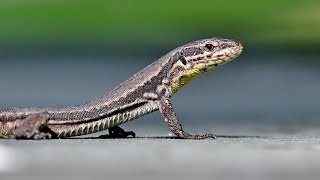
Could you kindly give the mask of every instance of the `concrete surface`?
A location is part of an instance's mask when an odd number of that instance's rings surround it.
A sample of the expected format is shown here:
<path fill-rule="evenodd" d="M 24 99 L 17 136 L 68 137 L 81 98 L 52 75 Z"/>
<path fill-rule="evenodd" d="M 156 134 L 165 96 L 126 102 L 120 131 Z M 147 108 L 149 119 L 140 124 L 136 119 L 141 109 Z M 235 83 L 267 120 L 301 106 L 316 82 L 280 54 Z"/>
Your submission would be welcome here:
<path fill-rule="evenodd" d="M 214 140 L 204 140 L 198 141 L 173 139 L 169 137 L 106 140 L 96 139 L 76 139 L 32 141 L 0 140 L 0 179 L 30 179 L 34 180 L 41 179 L 257 179 L 261 180 L 268 179 L 320 179 L 320 138 L 304 137 L 286 137 L 224 136 Z"/>

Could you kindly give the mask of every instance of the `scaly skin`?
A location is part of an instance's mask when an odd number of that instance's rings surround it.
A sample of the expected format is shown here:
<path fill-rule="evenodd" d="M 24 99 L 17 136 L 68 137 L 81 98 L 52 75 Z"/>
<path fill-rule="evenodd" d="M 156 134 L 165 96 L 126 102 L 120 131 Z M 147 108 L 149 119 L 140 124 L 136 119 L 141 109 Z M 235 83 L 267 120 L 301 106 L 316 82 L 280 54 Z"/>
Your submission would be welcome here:
<path fill-rule="evenodd" d="M 48 138 L 60 138 L 83 135 L 109 129 L 110 137 L 126 137 L 129 135 L 135 136 L 134 132 L 126 132 L 117 126 L 119 125 L 154 111 L 160 110 L 169 129 L 180 138 L 185 139 L 194 139 L 215 138 L 214 134 L 196 135 L 190 135 L 184 131 L 173 109 L 170 98 L 175 93 L 183 86 L 200 75 L 213 70 L 237 57 L 242 51 L 242 46 L 240 42 L 219 38 L 212 38 L 193 42 L 177 48 L 134 75 L 129 79 L 101 97 L 82 105 L 60 108 L 16 108 L 0 110 L 0 137 L 5 138 L 43 139 Z"/>

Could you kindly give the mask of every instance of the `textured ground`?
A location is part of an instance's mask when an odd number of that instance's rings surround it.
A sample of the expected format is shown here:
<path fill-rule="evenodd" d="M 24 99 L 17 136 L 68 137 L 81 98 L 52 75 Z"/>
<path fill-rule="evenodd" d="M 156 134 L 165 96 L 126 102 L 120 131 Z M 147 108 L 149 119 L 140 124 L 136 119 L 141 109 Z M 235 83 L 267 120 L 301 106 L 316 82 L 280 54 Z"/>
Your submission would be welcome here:
<path fill-rule="evenodd" d="M 75 139 L 39 141 L 0 140 L 0 175 L 1 179 L 70 179 L 165 179 L 194 179 L 198 178 L 205 179 L 308 179 L 317 179 L 320 175 L 320 138 L 270 137 L 256 137 L 252 136 L 238 137 L 220 137 L 216 140 L 191 141 L 166 138 L 146 138 L 111 140 L 87 139 Z"/>

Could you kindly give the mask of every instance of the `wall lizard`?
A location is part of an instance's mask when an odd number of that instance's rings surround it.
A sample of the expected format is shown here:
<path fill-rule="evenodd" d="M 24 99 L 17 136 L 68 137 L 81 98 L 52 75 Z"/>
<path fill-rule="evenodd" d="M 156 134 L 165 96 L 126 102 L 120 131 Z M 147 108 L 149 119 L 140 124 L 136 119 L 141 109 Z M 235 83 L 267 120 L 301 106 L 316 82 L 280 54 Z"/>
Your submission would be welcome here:
<path fill-rule="evenodd" d="M 215 134 L 191 135 L 184 131 L 173 109 L 170 98 L 174 94 L 183 86 L 198 76 L 205 73 L 213 70 L 237 57 L 242 51 L 243 47 L 240 42 L 221 38 L 211 38 L 192 42 L 177 48 L 165 55 L 101 97 L 81 105 L 57 108 L 15 108 L 0 110 L 0 137 L 9 139 L 13 138 L 20 139 L 39 139 L 62 138 L 84 135 L 108 129 L 110 134 L 102 137 L 117 138 L 123 138 L 129 136 L 135 137 L 135 132 L 126 132 L 117 125 L 119 125 L 149 113 L 160 110 L 167 125 L 172 132 L 178 137 L 184 139 L 194 139 L 215 138 Z"/>

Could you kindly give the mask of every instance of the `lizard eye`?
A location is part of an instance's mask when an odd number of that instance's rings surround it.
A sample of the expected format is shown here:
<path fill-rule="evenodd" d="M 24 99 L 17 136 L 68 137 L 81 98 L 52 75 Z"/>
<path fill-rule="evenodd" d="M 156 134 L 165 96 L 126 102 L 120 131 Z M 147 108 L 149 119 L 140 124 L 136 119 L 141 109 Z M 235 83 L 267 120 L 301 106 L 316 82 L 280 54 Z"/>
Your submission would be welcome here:
<path fill-rule="evenodd" d="M 179 59 L 182 63 L 184 65 L 188 64 L 187 63 L 187 62 L 184 56 L 180 56 Z"/>
<path fill-rule="evenodd" d="M 214 49 L 214 46 L 211 44 L 206 44 L 205 47 L 206 50 L 210 50 Z"/>

